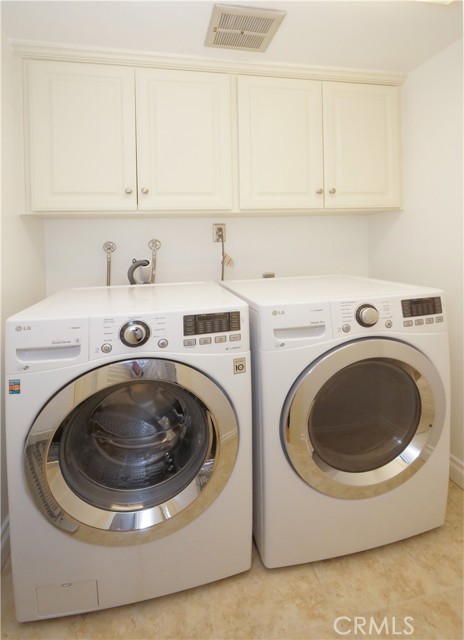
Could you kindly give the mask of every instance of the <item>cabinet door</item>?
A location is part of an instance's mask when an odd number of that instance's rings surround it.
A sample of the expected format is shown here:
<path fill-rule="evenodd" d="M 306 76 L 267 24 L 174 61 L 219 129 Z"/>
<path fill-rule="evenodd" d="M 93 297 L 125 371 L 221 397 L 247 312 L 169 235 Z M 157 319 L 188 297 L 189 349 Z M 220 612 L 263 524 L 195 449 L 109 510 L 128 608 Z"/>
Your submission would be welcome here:
<path fill-rule="evenodd" d="M 31 208 L 36 211 L 77 210 L 136 210 L 136 183 L 134 73 L 131 68 L 103 65 L 42 61 L 29 61 L 27 68 L 27 91 L 26 106 L 28 117 L 30 192 Z"/>
<path fill-rule="evenodd" d="M 239 76 L 238 81 L 240 190 L 240 208 L 245 209 L 306 209 L 323 207 L 323 166 L 321 82 L 313 81 L 246 76 Z"/>
<path fill-rule="evenodd" d="M 228 209 L 232 208 L 231 162 L 230 77 L 221 74 L 150 69 L 136 69 L 137 142 L 139 209 L 168 210 Z"/>
<path fill-rule="evenodd" d="M 325 204 L 326 208 L 399 208 L 401 204 L 401 155 L 399 97 L 399 88 L 390 86 L 364 85 L 352 83 L 323 82 Z"/>

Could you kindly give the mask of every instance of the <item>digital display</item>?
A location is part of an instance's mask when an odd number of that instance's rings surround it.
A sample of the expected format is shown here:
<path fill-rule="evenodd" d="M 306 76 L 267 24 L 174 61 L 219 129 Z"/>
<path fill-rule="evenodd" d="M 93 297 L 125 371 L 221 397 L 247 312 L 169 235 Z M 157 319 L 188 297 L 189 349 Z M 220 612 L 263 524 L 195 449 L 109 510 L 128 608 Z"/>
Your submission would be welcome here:
<path fill-rule="evenodd" d="M 423 298 L 402 300 L 402 310 L 404 318 L 433 315 L 442 313 L 442 305 L 440 297 L 431 297 L 429 298 Z"/>
<path fill-rule="evenodd" d="M 184 316 L 184 336 L 189 336 L 213 333 L 220 333 L 240 330 L 240 311 L 233 312 L 217 313 L 192 315 Z"/>

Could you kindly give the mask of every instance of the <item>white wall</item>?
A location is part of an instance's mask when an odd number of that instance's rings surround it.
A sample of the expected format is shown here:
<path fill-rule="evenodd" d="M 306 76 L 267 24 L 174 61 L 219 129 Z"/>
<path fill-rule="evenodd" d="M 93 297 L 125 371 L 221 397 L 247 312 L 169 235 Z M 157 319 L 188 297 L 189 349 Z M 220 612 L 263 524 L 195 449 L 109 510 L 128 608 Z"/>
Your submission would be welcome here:
<path fill-rule="evenodd" d="M 447 302 L 450 337 L 452 384 L 451 428 L 452 476 L 462 483 L 463 462 L 463 215 L 463 85 L 462 38 L 411 73 L 404 87 L 405 208 L 402 213 L 371 216 L 369 223 L 369 276 L 444 288 Z"/>
<path fill-rule="evenodd" d="M 277 276 L 332 273 L 345 273 L 357 275 L 368 275 L 368 215 L 332 216 L 235 218 L 168 219 L 45 220 L 45 238 L 47 269 L 47 294 L 66 287 L 104 285 L 106 281 L 106 255 L 102 248 L 106 240 L 115 241 L 117 248 L 112 257 L 112 284 L 128 284 L 127 271 L 133 259 L 152 259 L 147 243 L 153 238 L 159 239 L 162 245 L 157 255 L 157 282 L 172 282 L 211 279 L 220 280 L 220 244 L 212 241 L 212 222 L 226 222 L 226 251 L 233 259 L 233 266 L 225 270 L 225 279 L 261 277 L 263 272 L 275 272 Z"/>
<path fill-rule="evenodd" d="M 21 90 L 19 62 L 13 58 L 8 46 L 6 37 L 2 33 L 2 65 L 2 94 L 1 98 L 2 116 L 2 184 L 1 207 L 2 245 L 2 299 L 1 310 L 2 346 L 4 321 L 6 317 L 42 298 L 45 294 L 45 265 L 42 221 L 33 220 L 20 217 L 18 213 L 22 208 L 23 180 L 23 168 L 21 152 L 21 138 L 19 113 L 21 113 L 20 94 Z M 6 467 L 4 457 L 4 399 L 2 395 L 1 428 L 2 450 L 1 483 L 2 563 L 7 549 L 6 528 L 8 508 L 6 490 Z M 4 371 L 2 356 L 2 379 Z"/>

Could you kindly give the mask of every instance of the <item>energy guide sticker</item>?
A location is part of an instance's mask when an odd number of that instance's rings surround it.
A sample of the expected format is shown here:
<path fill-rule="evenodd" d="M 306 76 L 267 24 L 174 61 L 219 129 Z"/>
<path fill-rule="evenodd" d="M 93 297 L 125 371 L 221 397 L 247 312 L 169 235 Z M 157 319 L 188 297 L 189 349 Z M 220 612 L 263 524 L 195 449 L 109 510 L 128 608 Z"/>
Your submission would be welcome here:
<path fill-rule="evenodd" d="M 20 380 L 19 380 L 13 379 L 15 380 L 9 380 L 9 394 L 20 394 L 21 392 L 21 385 Z"/>

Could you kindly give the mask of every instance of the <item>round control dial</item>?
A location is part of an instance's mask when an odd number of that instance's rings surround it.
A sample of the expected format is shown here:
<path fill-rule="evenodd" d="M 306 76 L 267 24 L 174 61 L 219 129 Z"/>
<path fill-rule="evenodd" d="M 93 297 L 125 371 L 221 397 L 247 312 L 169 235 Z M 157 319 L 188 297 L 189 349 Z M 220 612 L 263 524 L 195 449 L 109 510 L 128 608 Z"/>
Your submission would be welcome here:
<path fill-rule="evenodd" d="M 356 314 L 356 319 L 359 324 L 364 327 L 370 327 L 375 325 L 379 319 L 379 313 L 377 309 L 373 305 L 367 304 L 363 304 L 357 309 Z"/>
<path fill-rule="evenodd" d="M 137 347 L 146 343 L 150 336 L 150 329 L 148 325 L 141 321 L 129 321 L 123 325 L 120 331 L 120 340 L 127 346 Z"/>

